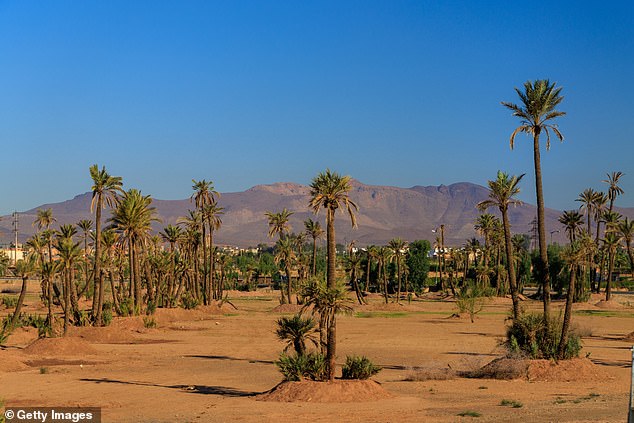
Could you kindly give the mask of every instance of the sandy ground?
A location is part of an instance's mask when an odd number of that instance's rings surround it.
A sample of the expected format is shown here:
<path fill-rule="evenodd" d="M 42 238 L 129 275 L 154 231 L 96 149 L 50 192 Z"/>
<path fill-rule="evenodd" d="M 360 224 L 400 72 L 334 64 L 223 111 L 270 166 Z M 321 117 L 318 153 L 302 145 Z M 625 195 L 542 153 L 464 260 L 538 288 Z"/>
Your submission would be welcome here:
<path fill-rule="evenodd" d="M 568 422 L 625 421 L 627 416 L 630 375 L 631 344 L 621 339 L 634 330 L 634 311 L 623 298 L 621 307 L 594 306 L 599 297 L 577 307 L 573 322 L 582 329 L 584 349 L 602 376 L 574 382 L 513 380 L 509 381 L 461 378 L 418 382 L 404 381 L 418 368 L 450 368 L 457 371 L 477 369 L 502 354 L 500 345 L 511 300 L 497 299 L 489 303 L 472 324 L 469 318 L 450 317 L 456 310 L 452 301 L 417 301 L 401 306 L 380 306 L 380 298 L 373 298 L 374 304 L 357 308 L 357 314 L 338 318 L 338 362 L 344 361 L 347 354 L 364 354 L 384 368 L 374 379 L 391 395 L 383 399 L 352 403 L 276 402 L 258 400 L 257 395 L 271 389 L 282 380 L 273 363 L 284 346 L 274 335 L 275 320 L 283 314 L 271 311 L 278 305 L 277 293 L 233 293 L 231 299 L 238 309 L 157 310 L 158 329 L 145 329 L 140 318 L 117 319 L 110 328 L 75 330 L 71 340 L 34 341 L 38 334 L 33 330 L 19 330 L 0 353 L 0 398 L 9 406 L 102 406 L 104 422 L 422 422 L 451 422 L 475 420 L 457 415 L 471 410 L 480 414 L 476 421 Z M 529 309 L 539 309 L 539 303 L 526 301 L 522 304 Z M 503 400 L 517 403 L 518 408 L 500 405 Z M 29 300 L 25 312 L 33 311 L 34 300 Z"/>

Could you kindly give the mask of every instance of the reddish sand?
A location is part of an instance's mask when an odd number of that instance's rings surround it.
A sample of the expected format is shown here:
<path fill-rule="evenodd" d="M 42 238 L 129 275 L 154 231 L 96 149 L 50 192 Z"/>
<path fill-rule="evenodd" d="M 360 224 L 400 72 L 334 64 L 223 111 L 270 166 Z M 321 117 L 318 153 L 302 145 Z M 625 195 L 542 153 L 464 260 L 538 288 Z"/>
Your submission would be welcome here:
<path fill-rule="evenodd" d="M 474 420 L 457 414 L 471 410 L 481 414 L 478 422 L 521 421 L 597 421 L 618 422 L 626 420 L 630 378 L 631 343 L 623 340 L 634 328 L 634 309 L 628 308 L 601 310 L 594 306 L 598 297 L 575 308 L 592 312 L 574 314 L 573 324 L 585 330 L 583 358 L 555 365 L 547 361 L 529 363 L 525 378 L 506 380 L 464 378 L 458 375 L 481 368 L 504 353 L 500 346 L 510 301 L 505 299 L 490 300 L 475 321 L 448 318 L 457 311 L 453 300 L 429 301 L 424 298 L 399 306 L 381 306 L 381 297 L 371 298 L 372 305 L 356 307 L 363 314 L 338 316 L 338 364 L 349 354 L 365 355 L 384 368 L 374 379 L 381 384 L 361 383 L 356 388 L 343 389 L 344 382 L 338 381 L 333 390 L 323 383 L 312 389 L 307 382 L 292 390 L 288 385 L 277 385 L 283 380 L 273 363 L 284 346 L 274 335 L 279 292 L 241 293 L 231 292 L 228 296 L 238 309 L 207 307 L 196 310 L 156 310 L 156 329 L 145 329 L 142 318 L 116 319 L 108 328 L 73 328 L 68 339 L 36 340 L 37 330 L 18 330 L 0 351 L 0 397 L 8 406 L 102 406 L 105 422 L 261 422 L 323 422 L 346 421 L 369 422 L 449 422 Z M 451 369 L 451 378 L 406 382 L 419 369 L 437 369 Z M 38 311 L 34 295 L 25 305 L 25 313 Z M 529 310 L 540 310 L 540 304 L 529 299 L 521 304 Z M 265 393 L 282 396 L 277 401 L 259 401 Z M 518 408 L 500 405 L 504 401 L 523 405 Z M 620 295 L 621 305 L 626 304 L 625 295 Z"/>

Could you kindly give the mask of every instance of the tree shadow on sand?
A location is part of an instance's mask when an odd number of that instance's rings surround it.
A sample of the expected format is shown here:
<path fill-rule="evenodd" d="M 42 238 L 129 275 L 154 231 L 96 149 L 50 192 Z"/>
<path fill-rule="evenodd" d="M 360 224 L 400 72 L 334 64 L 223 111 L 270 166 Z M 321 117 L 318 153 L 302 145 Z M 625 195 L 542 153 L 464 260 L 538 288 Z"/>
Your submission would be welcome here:
<path fill-rule="evenodd" d="M 180 390 L 180 391 L 198 394 L 211 395 L 216 395 L 228 397 L 252 397 L 263 393 L 264 392 L 244 391 L 229 387 L 217 386 L 193 385 L 165 385 L 148 382 L 136 381 L 126 381 L 104 378 L 99 379 L 91 378 L 83 378 L 79 381 L 98 383 L 97 384 L 103 383 L 145 386 L 157 387 Z"/>

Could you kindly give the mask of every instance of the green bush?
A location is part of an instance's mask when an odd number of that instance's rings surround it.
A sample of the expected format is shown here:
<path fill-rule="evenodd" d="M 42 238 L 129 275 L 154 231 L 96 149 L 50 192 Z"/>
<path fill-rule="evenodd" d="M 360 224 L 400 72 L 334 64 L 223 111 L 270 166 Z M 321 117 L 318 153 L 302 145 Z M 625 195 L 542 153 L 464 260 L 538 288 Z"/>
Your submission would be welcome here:
<path fill-rule="evenodd" d="M 346 361 L 342 369 L 342 379 L 356 379 L 365 380 L 378 373 L 382 368 L 374 365 L 366 356 L 347 356 Z"/>
<path fill-rule="evenodd" d="M 5 296 L 7 295 L 0 297 L 1 299 L 1 303 L 7 308 L 14 308 L 17 304 L 18 298 L 14 296 Z"/>
<path fill-rule="evenodd" d="M 274 363 L 279 369 L 283 376 L 285 381 L 300 381 L 306 379 L 317 381 L 323 381 L 328 379 L 326 360 L 324 355 L 317 353 L 312 353 L 300 355 L 288 355 L 281 353 L 279 360 Z"/>
<path fill-rule="evenodd" d="M 112 304 L 109 302 L 104 302 L 103 306 L 102 315 L 102 322 L 103 326 L 109 326 L 111 323 L 113 319 Z"/>
<path fill-rule="evenodd" d="M 188 293 L 181 297 L 181 306 L 187 310 L 195 309 L 199 304 L 199 301 L 195 298 L 194 298 L 192 294 Z"/>
<path fill-rule="evenodd" d="M 121 311 L 120 315 L 125 317 L 126 316 L 130 316 L 133 314 L 132 299 L 133 298 L 126 298 L 126 299 L 120 302 L 120 311 Z"/>
<path fill-rule="evenodd" d="M 483 310 L 486 300 L 490 298 L 492 295 L 491 289 L 484 289 L 475 284 L 471 283 L 463 286 L 457 296 L 456 305 L 460 313 L 468 313 L 472 322 L 474 322 L 474 317 Z"/>
<path fill-rule="evenodd" d="M 153 317 L 148 316 L 144 316 L 143 319 L 145 329 L 146 328 L 155 328 L 157 327 L 157 323 Z"/>
<path fill-rule="evenodd" d="M 562 323 L 559 318 L 552 318 L 547 330 L 543 314 L 526 313 L 521 315 L 507 330 L 506 339 L 506 344 L 511 354 L 518 354 L 525 355 L 533 359 L 556 359 L 558 346 L 560 341 Z M 565 359 L 578 357 L 582 347 L 580 337 L 577 333 L 571 331 L 568 336 L 568 340 L 565 350 Z"/>

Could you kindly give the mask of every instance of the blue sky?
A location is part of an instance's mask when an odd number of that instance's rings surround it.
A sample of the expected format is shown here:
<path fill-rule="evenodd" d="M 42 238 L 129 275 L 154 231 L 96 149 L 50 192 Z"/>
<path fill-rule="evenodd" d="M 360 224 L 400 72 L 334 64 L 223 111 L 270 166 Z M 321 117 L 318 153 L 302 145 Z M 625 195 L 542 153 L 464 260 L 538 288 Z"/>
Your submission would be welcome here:
<path fill-rule="evenodd" d="M 632 128 L 634 113 L 634 2 L 532 2 L 318 1 L 295 2 L 281 1 L 12 1 L 0 0 L 0 141 L 2 146 L 0 214 L 60 201 L 90 189 L 88 167 L 95 162 L 123 177 L 126 188 L 134 187 L 163 200 L 189 197 L 192 178 L 213 180 L 219 192 L 240 191 L 257 184 L 284 181 L 307 183 L 326 166 L 366 183 L 406 187 L 468 181 L 485 185 L 499 170 L 525 174 L 522 199 L 534 203 L 532 152 L 529 137 L 519 136 L 514 152 L 509 149 L 508 137 L 518 123 L 499 101 L 518 101 L 514 89 L 527 80 L 548 78 L 562 86 L 565 99 L 560 108 L 569 114 L 558 122 L 567 140 L 542 153 L 546 206 L 560 209 L 577 207 L 574 200 L 585 187 L 601 189 L 607 172 L 622 170 L 624 194 L 616 205 L 634 207 L 634 139 Z"/>

